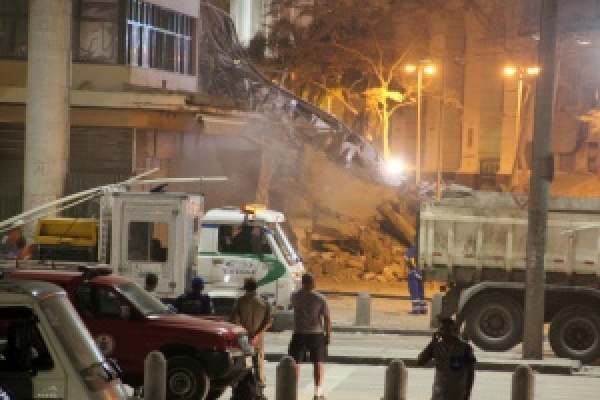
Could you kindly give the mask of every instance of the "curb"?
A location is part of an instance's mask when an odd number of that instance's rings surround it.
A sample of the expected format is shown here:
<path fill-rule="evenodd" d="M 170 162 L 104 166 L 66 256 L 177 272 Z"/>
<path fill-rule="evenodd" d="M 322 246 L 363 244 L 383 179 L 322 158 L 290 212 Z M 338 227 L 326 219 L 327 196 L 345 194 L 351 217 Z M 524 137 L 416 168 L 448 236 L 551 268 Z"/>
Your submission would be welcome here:
<path fill-rule="evenodd" d="M 350 333 L 378 334 L 400 335 L 407 336 L 431 336 L 435 331 L 435 329 L 397 329 L 381 328 L 365 326 L 339 326 L 333 325 L 333 332 Z"/>
<path fill-rule="evenodd" d="M 539 362 L 535 360 L 511 360 L 504 359 L 496 361 L 490 360 L 478 360 L 476 364 L 476 371 L 514 372 L 517 366 L 525 364 L 530 366 L 535 372 L 543 374 L 560 375 L 571 375 L 575 372 L 581 370 L 581 364 L 574 361 L 567 360 L 563 363 L 549 363 Z M 388 365 L 397 358 L 383 357 L 367 357 L 345 356 L 333 356 L 329 355 L 326 362 L 330 364 L 353 365 L 384 366 Z M 270 353 L 265 353 L 265 360 L 271 362 L 279 362 L 283 356 L 288 355 L 283 353 L 272 352 Z M 417 368 L 417 364 L 415 359 L 402 359 L 407 368 Z M 430 366 L 418 368 L 431 368 Z"/>
<path fill-rule="evenodd" d="M 411 300 L 411 297 L 408 295 L 397 295 L 381 294 L 365 292 L 368 293 L 370 298 L 388 299 L 397 300 Z M 324 290 L 319 290 L 319 292 L 327 297 L 328 296 L 334 297 L 339 296 L 353 297 L 357 297 L 358 292 L 331 291 Z M 425 301 L 431 301 L 431 297 L 425 297 Z"/>

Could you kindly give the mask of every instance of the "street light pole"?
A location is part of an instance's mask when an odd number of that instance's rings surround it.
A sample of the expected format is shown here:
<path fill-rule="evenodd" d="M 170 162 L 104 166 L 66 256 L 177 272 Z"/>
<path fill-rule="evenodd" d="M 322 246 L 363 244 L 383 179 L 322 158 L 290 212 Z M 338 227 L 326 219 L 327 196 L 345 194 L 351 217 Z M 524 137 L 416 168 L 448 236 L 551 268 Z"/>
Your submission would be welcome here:
<path fill-rule="evenodd" d="M 442 61 L 441 70 L 441 84 L 440 107 L 439 125 L 438 132 L 437 157 L 436 170 L 437 168 L 436 185 L 436 199 L 437 201 L 441 200 L 441 183 L 442 161 L 442 150 L 443 134 L 445 131 L 444 121 L 445 101 L 445 83 L 446 75 L 445 66 Z"/>
<path fill-rule="evenodd" d="M 545 288 L 544 260 L 546 245 L 548 202 L 548 182 L 551 178 L 553 173 L 551 159 L 551 144 L 553 109 L 556 85 L 556 52 L 557 18 L 557 0 L 542 0 L 540 24 L 540 40 L 538 48 L 538 57 L 541 67 L 541 74 L 536 89 L 536 99 L 534 113 L 534 118 L 532 172 L 530 184 L 528 223 L 526 257 L 524 332 L 522 354 L 524 359 L 541 359 L 543 355 L 544 298 Z"/>
<path fill-rule="evenodd" d="M 421 97 L 421 93 L 422 79 L 423 69 L 422 65 L 419 65 L 417 71 L 417 125 L 416 148 L 415 171 L 415 180 L 417 184 L 420 183 L 421 151 L 421 104 L 422 100 Z"/>

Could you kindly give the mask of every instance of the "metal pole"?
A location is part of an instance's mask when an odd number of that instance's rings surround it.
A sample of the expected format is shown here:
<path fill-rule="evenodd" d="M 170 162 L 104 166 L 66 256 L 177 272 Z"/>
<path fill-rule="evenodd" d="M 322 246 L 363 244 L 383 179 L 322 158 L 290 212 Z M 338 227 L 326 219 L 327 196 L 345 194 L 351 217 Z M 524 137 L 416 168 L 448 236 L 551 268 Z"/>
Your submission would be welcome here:
<path fill-rule="evenodd" d="M 523 76 L 522 72 L 519 72 L 518 86 L 517 95 L 518 96 L 517 101 L 516 119 L 515 126 L 516 149 L 515 154 L 515 159 L 514 164 L 516 169 L 514 179 L 514 185 L 518 184 L 518 171 L 519 167 L 518 162 L 519 152 L 520 132 L 521 112 L 522 102 L 523 80 Z"/>
<path fill-rule="evenodd" d="M 385 377 L 384 394 L 383 400 L 406 400 L 407 369 L 403 361 L 399 359 L 395 359 L 390 363 L 386 369 Z"/>
<path fill-rule="evenodd" d="M 276 368 L 276 381 L 275 400 L 297 400 L 298 394 L 297 386 L 296 363 L 291 357 L 286 355 L 280 361 Z"/>
<path fill-rule="evenodd" d="M 162 400 L 166 399 L 166 377 L 167 363 L 163 354 L 158 351 L 151 351 L 146 357 L 144 363 L 144 400 Z"/>
<path fill-rule="evenodd" d="M 536 99 L 534 115 L 533 144 L 533 160 L 529 199 L 529 213 L 527 239 L 525 295 L 525 324 L 523 348 L 523 358 L 530 359 L 541 359 L 543 355 L 544 293 L 544 259 L 546 243 L 548 200 L 548 183 L 553 173 L 551 161 L 551 144 L 553 109 L 555 96 L 557 0 L 542 0 L 540 31 L 540 41 L 538 51 L 538 56 L 541 66 L 541 72 L 540 79 L 536 88 Z"/>
<path fill-rule="evenodd" d="M 361 292 L 357 294 L 356 303 L 356 318 L 355 325 L 360 326 L 370 326 L 370 313 L 371 309 L 370 302 L 370 294 L 365 292 Z"/>
<path fill-rule="evenodd" d="M 441 181 L 442 159 L 442 150 L 443 134 L 445 131 L 444 127 L 445 95 L 445 81 L 446 75 L 444 70 L 445 66 L 446 66 L 442 60 L 441 71 L 442 78 L 441 87 L 440 112 L 439 121 L 438 135 L 437 158 L 437 162 L 436 167 L 437 171 L 436 182 L 436 200 L 440 201 L 441 197 Z"/>
<path fill-rule="evenodd" d="M 534 373 L 530 366 L 526 365 L 519 365 L 516 369 L 512 377 L 512 381 L 511 400 L 533 400 L 534 396 L 535 378 Z"/>
<path fill-rule="evenodd" d="M 421 100 L 422 102 L 421 95 L 422 76 L 423 68 L 420 64 L 418 67 L 417 80 L 417 127 L 416 148 L 415 171 L 416 173 L 415 178 L 416 184 L 420 183 L 420 175 L 421 153 Z"/>

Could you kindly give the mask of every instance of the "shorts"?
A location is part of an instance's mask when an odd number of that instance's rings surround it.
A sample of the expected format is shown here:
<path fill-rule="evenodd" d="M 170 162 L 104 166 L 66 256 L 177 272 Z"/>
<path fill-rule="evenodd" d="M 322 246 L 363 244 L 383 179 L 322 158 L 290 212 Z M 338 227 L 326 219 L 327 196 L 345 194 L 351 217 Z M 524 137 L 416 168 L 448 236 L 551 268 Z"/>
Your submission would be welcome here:
<path fill-rule="evenodd" d="M 298 364 L 309 360 L 312 362 L 325 362 L 327 355 L 327 347 L 325 343 L 325 335 L 322 333 L 293 333 L 288 349 L 288 353 Z M 309 353 L 309 359 L 305 356 Z"/>

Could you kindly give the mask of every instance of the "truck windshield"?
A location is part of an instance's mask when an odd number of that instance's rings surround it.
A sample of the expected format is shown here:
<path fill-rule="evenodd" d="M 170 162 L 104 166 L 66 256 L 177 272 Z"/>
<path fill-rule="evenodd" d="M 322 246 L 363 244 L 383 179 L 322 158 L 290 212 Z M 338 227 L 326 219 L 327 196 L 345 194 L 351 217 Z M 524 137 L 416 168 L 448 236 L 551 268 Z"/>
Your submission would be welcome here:
<path fill-rule="evenodd" d="M 117 288 L 125 298 L 127 298 L 132 305 L 144 316 L 156 315 L 173 314 L 174 312 L 157 298 L 143 289 L 137 284 L 133 282 L 129 282 L 118 285 Z"/>
<path fill-rule="evenodd" d="M 288 263 L 292 264 L 300 261 L 300 258 L 288 240 L 282 226 L 278 223 L 272 223 L 269 227 L 274 234 L 274 238 L 278 246 L 282 252 Z"/>
<path fill-rule="evenodd" d="M 64 293 L 58 293 L 45 298 L 41 302 L 41 307 L 49 322 L 52 329 L 65 350 L 68 356 L 78 371 L 83 371 L 94 365 L 104 365 L 104 357 L 96 345 L 82 321 Z M 105 378 L 110 381 L 108 373 Z M 104 374 L 107 372 L 103 369 L 101 369 Z"/>

